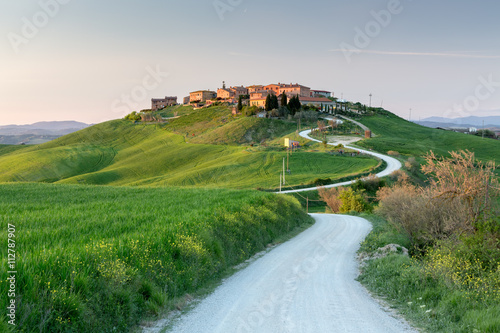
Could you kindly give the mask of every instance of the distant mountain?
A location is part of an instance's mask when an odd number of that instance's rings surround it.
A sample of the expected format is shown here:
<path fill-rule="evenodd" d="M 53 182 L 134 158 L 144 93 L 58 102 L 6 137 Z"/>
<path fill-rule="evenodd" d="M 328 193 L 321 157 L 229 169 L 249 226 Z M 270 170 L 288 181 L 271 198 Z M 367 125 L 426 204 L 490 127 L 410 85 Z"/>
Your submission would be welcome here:
<path fill-rule="evenodd" d="M 27 134 L 25 135 L 0 135 L 0 145 L 18 145 L 23 144 L 27 145 L 40 144 L 54 140 L 60 137 L 60 135 L 41 135 Z"/>
<path fill-rule="evenodd" d="M 484 122 L 484 128 L 496 128 L 500 127 L 500 116 L 492 116 L 484 117 L 468 116 L 470 117 L 456 118 L 432 117 L 426 118 L 415 122 L 421 125 L 429 127 L 470 127 L 483 128 L 483 120 Z"/>
<path fill-rule="evenodd" d="M 0 135 L 7 136 L 36 135 L 43 136 L 62 136 L 85 128 L 91 125 L 75 121 L 53 121 L 51 122 L 38 122 L 33 124 L 27 125 L 14 125 L 0 126 Z"/>

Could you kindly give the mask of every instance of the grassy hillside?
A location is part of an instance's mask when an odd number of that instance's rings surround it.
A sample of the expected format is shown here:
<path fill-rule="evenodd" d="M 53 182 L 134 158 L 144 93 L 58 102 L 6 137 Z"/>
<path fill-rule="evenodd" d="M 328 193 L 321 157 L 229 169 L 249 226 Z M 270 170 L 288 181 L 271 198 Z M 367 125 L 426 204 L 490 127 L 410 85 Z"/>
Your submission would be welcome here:
<path fill-rule="evenodd" d="M 190 114 L 194 112 L 196 112 L 193 108 L 192 106 L 177 105 L 175 106 L 168 107 L 162 110 L 157 112 L 157 113 L 163 117 L 168 118 L 178 116 L 182 116 Z"/>
<path fill-rule="evenodd" d="M 5 154 L 20 150 L 22 149 L 29 148 L 29 146 L 19 145 L 4 145 L 0 144 L 0 156 Z"/>
<path fill-rule="evenodd" d="M 386 115 L 379 115 L 368 117 L 363 117 L 360 122 L 368 126 L 377 137 L 362 141 L 359 145 L 367 148 L 371 148 L 377 151 L 384 152 L 392 150 L 404 154 L 414 156 L 421 156 L 432 150 L 437 154 L 445 156 L 450 151 L 463 150 L 467 149 L 474 152 L 478 158 L 484 161 L 494 160 L 500 163 L 500 140 L 483 139 L 479 137 L 441 130 L 424 127 L 407 121 L 392 114 Z"/>
<path fill-rule="evenodd" d="M 284 151 L 273 149 L 254 149 L 249 147 L 186 143 L 185 135 L 178 135 L 169 131 L 174 130 L 182 133 L 189 128 L 189 137 L 201 135 L 209 135 L 226 125 L 238 124 L 240 120 L 229 123 L 230 116 L 226 109 L 205 110 L 201 113 L 179 118 L 166 125 L 156 125 L 134 124 L 130 121 L 120 120 L 112 121 L 93 126 L 42 145 L 16 150 L 0 155 L 0 182 L 25 181 L 83 184 L 120 185 L 167 185 L 200 186 L 235 188 L 277 188 L 279 184 L 279 175 L 285 155 Z M 290 160 L 291 175 L 288 179 L 290 185 L 298 185 L 310 182 L 317 178 L 335 178 L 368 171 L 376 167 L 377 161 L 365 158 L 332 156 L 326 153 L 299 152 L 293 155 Z M 276 135 L 285 134 L 288 124 L 267 120 L 267 128 L 276 128 Z M 259 120 L 250 120 L 254 127 L 266 128 Z"/>
<path fill-rule="evenodd" d="M 166 126 L 166 129 L 177 134 L 183 135 L 189 139 L 194 138 L 202 134 L 224 125 L 235 119 L 235 117 L 231 114 L 231 110 L 227 107 L 221 106 L 199 110 L 173 120 Z"/>
<path fill-rule="evenodd" d="M 195 143 L 233 144 L 243 144 L 260 143 L 263 141 L 272 141 L 283 136 L 294 132 L 297 127 L 295 123 L 278 120 L 266 119 L 251 117 L 239 117 L 238 119 L 220 127 L 214 129 L 192 139 L 190 142 Z"/>
<path fill-rule="evenodd" d="M 190 293 L 221 277 L 225 270 L 243 261 L 296 228 L 310 225 L 313 220 L 302 211 L 298 202 L 288 197 L 254 191 L 163 188 L 147 188 L 76 186 L 44 184 L 0 184 L 0 239 L 7 239 L 7 224 L 14 225 L 17 256 L 16 268 L 17 302 L 17 332 L 126 332 L 146 314 L 155 314 L 175 297 Z M 2 267 L 7 267 L 7 245 L 0 249 Z M 8 299 L 6 292 L 0 294 L 0 306 L 6 310 Z M 0 331 L 6 333 L 5 316 L 0 316 Z"/>

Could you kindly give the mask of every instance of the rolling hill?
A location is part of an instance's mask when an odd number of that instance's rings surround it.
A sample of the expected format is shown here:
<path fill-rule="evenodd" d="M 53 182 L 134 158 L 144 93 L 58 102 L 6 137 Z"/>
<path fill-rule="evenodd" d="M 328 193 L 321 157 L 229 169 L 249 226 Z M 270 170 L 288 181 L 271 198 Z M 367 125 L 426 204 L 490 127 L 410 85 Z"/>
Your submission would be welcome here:
<path fill-rule="evenodd" d="M 476 157 L 486 162 L 492 160 L 500 164 L 500 140 L 484 139 L 480 137 L 424 127 L 414 123 L 405 120 L 389 112 L 383 114 L 372 116 L 364 117 L 359 121 L 369 127 L 377 136 L 373 138 L 359 142 L 359 145 L 368 148 L 384 153 L 388 151 L 396 151 L 404 155 L 421 157 L 431 150 L 437 154 L 443 156 L 447 156 L 449 151 L 466 150 L 474 152 Z"/>
<path fill-rule="evenodd" d="M 242 189 L 252 188 L 273 189 L 279 187 L 279 176 L 286 153 L 279 147 L 258 147 L 242 146 L 237 143 L 259 141 L 261 137 L 276 138 L 294 131 L 295 126 L 281 121 L 251 118 L 232 117 L 228 108 L 214 108 L 193 113 L 174 120 L 167 124 L 135 124 L 129 121 L 117 120 L 96 125 L 38 146 L 15 149 L 5 147 L 0 149 L 0 182 L 40 182 L 101 185 L 196 186 Z M 369 158 L 334 156 L 324 152 L 295 152 L 290 159 L 291 175 L 287 176 L 287 185 L 309 184 L 318 178 L 329 178 L 334 179 L 369 171 L 375 169 L 380 162 Z M 247 140 L 249 133 L 254 133 L 251 140 Z M 241 128 L 240 133 L 234 128 Z"/>

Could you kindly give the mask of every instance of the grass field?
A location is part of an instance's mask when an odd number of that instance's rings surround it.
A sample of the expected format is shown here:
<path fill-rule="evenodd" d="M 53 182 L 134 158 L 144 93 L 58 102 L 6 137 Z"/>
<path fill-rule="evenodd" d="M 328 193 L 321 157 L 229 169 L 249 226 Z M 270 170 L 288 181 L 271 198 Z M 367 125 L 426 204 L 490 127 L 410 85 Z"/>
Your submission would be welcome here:
<path fill-rule="evenodd" d="M 177 116 L 182 116 L 190 114 L 196 112 L 193 108 L 192 106 L 177 105 L 177 106 L 168 107 L 155 113 L 159 114 L 160 115 L 165 118 L 169 118 Z"/>
<path fill-rule="evenodd" d="M 472 249 L 462 246 L 453 254 L 440 253 L 433 259 L 438 259 L 436 263 L 431 259 L 417 259 L 397 254 L 390 255 L 385 258 L 373 260 L 363 269 L 359 279 L 370 291 L 381 296 L 387 302 L 416 326 L 427 332 L 455 332 L 459 333 L 480 332 L 500 332 L 500 284 L 499 267 L 489 272 L 484 263 L 491 260 L 491 257 L 483 262 L 485 250 L 478 247 Z M 373 230 L 362 244 L 361 250 L 370 253 L 387 244 L 400 244 L 409 248 L 410 242 L 408 237 L 402 234 L 382 218 L 371 215 L 366 217 L 373 223 Z M 498 256 L 498 251 L 488 252 L 488 256 Z M 442 275 L 453 275 L 451 281 Z"/>
<path fill-rule="evenodd" d="M 312 219 L 302 211 L 298 202 L 288 197 L 254 191 L 165 188 L 153 188 L 39 184 L 0 184 L 0 239 L 7 239 L 7 224 L 15 225 L 17 285 L 17 332 L 126 332 L 146 314 L 157 314 L 174 297 L 190 293 L 221 277 L 225 270 L 241 262 L 298 227 L 311 225 Z M 5 309 L 8 301 L 7 291 L 0 294 L 0 306 Z M 7 267 L 6 246 L 1 248 L 2 267 Z M 0 316 L 0 331 L 5 332 L 5 316 Z M 5 275 L 2 274 L 1 286 L 6 286 Z"/>
<path fill-rule="evenodd" d="M 493 160 L 500 164 L 500 140 L 485 139 L 475 136 L 424 127 L 407 121 L 392 114 L 386 115 L 379 115 L 368 117 L 364 117 L 359 121 L 368 127 L 378 136 L 358 143 L 359 145 L 367 148 L 371 148 L 382 153 L 389 151 L 396 151 L 402 154 L 412 156 L 422 156 L 431 150 L 437 154 L 443 156 L 447 156 L 449 151 L 469 150 L 475 153 L 476 157 L 484 161 L 488 161 Z"/>
<path fill-rule="evenodd" d="M 164 128 L 160 125 L 134 124 L 130 121 L 120 120 L 112 121 L 93 126 L 42 145 L 16 149 L 8 148 L 0 148 L 0 182 L 38 182 L 109 185 L 145 185 L 162 186 L 167 185 L 219 187 L 241 189 L 257 188 L 272 189 L 279 187 L 279 174 L 282 167 L 282 160 L 286 154 L 280 148 L 264 149 L 233 145 L 229 146 L 187 143 L 184 135 L 173 134 L 170 130 L 184 132 L 188 127 L 190 132 L 196 136 L 218 130 L 217 124 L 224 125 L 221 119 L 228 117 L 227 110 L 207 110 L 205 123 L 197 121 L 201 114 L 195 114 L 177 119 Z M 288 179 L 290 185 L 307 184 L 317 178 L 337 178 L 368 171 L 377 166 L 377 160 L 364 158 L 332 156 L 326 153 L 299 152 L 293 154 L 290 160 L 291 175 Z M 288 124 L 270 122 L 269 128 L 278 128 L 275 135 L 280 135 L 288 130 Z M 264 127 L 259 121 L 250 120 L 258 127 Z"/>

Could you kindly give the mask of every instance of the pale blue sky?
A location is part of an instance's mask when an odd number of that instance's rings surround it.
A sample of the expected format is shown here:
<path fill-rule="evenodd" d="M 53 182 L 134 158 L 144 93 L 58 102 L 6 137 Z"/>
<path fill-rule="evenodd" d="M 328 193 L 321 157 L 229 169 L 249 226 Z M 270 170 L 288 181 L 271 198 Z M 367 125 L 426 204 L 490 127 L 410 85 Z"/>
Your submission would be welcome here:
<path fill-rule="evenodd" d="M 373 93 L 372 103 L 407 118 L 412 108 L 412 119 L 436 116 L 500 115 L 500 19 L 500 4 L 495 1 L 365 0 L 361 1 L 319 0 L 302 1 L 278 0 L 151 0 L 147 1 L 117 0 L 47 0 L 35 1 L 19 0 L 0 3 L 0 125 L 15 123 L 22 124 L 45 120 L 75 120 L 92 123 L 118 118 L 133 110 L 150 107 L 150 98 L 177 95 L 180 101 L 191 91 L 202 89 L 218 89 L 224 79 L 228 85 L 266 84 L 279 82 L 298 83 L 317 89 L 333 91 L 337 97 L 368 103 L 368 94 Z M 26 27 L 32 24 L 39 31 L 33 31 Z M 356 47 L 356 54 L 344 49 Z M 156 79 L 149 73 L 157 71 Z"/>

